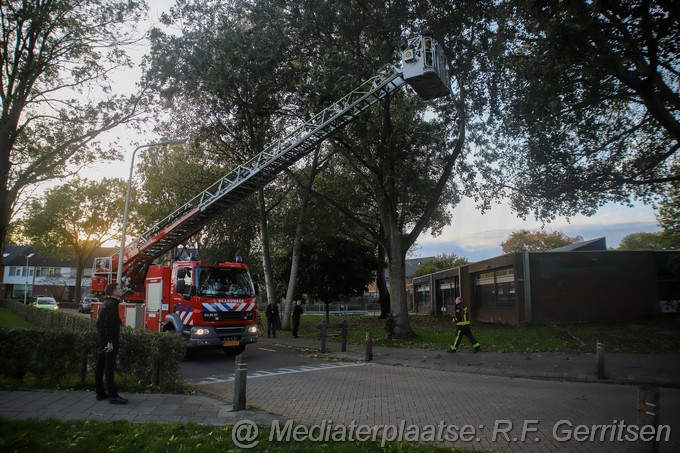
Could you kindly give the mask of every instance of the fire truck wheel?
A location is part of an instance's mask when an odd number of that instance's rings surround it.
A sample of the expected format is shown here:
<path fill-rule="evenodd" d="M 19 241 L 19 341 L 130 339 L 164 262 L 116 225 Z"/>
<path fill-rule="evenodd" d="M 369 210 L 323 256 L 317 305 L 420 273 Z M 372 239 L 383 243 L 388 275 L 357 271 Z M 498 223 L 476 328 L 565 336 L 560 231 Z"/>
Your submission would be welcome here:
<path fill-rule="evenodd" d="M 242 353 L 245 349 L 246 345 L 238 345 L 240 346 L 230 347 L 222 347 L 223 352 L 228 355 L 234 355 L 234 356 Z"/>

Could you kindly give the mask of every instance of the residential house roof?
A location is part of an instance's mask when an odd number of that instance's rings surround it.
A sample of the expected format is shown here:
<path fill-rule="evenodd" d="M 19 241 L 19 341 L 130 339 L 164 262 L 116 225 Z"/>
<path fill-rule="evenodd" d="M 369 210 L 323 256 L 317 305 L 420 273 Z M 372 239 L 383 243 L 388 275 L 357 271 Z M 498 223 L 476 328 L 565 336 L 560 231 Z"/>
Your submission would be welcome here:
<path fill-rule="evenodd" d="M 2 266 L 26 266 L 26 256 L 32 253 L 36 254 L 29 259 L 29 266 L 52 267 L 75 267 L 76 264 L 75 259 L 65 259 L 57 255 L 56 253 L 50 256 L 45 256 L 35 252 L 32 246 L 14 245 L 5 245 L 2 258 Z M 86 268 L 93 266 L 95 257 L 104 257 L 113 255 L 119 249 L 111 247 L 101 247 L 95 251 L 90 262 L 86 264 Z"/>

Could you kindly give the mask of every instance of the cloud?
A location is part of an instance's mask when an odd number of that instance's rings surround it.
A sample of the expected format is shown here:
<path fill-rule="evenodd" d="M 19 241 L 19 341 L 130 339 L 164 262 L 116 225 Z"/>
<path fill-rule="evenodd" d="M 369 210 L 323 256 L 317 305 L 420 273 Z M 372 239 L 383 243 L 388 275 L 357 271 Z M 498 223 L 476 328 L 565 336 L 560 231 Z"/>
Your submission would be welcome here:
<path fill-rule="evenodd" d="M 580 236 L 585 240 L 606 236 L 608 247 L 617 247 L 623 237 L 631 233 L 660 231 L 656 222 L 655 211 L 652 207 L 637 203 L 630 207 L 610 203 L 601 207 L 595 215 L 590 217 L 579 215 L 570 218 L 560 217 L 544 225 L 533 219 L 523 220 L 513 213 L 508 204 L 500 203 L 492 206 L 485 214 L 481 214 L 472 199 L 466 198 L 451 211 L 452 224 L 444 228 L 440 236 L 434 237 L 428 233 L 421 234 L 417 242 L 418 248 L 413 254 L 419 256 L 430 256 L 445 253 L 450 254 L 452 249 L 463 252 L 465 256 L 486 254 L 486 258 L 500 254 L 500 245 L 513 232 L 525 229 L 532 231 L 543 230 L 549 232 L 559 231 L 571 237 Z"/>

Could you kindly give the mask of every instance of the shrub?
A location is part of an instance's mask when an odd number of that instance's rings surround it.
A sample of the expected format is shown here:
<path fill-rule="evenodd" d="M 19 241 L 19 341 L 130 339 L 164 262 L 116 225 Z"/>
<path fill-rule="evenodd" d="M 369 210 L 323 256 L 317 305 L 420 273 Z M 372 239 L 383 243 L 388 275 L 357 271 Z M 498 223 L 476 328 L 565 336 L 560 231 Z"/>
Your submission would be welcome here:
<path fill-rule="evenodd" d="M 37 329 L 10 329 L 0 330 L 0 375 L 11 379 L 20 385 L 30 378 L 40 386 L 60 386 L 72 380 L 73 376 L 79 376 L 81 385 L 85 385 L 88 373 L 93 370 L 99 347 L 98 334 L 94 320 L 78 316 L 39 309 L 12 301 L 0 301 L 0 306 L 11 310 L 41 328 Z M 134 377 L 136 385 L 148 389 L 166 391 L 178 391 L 182 389 L 180 366 L 186 351 L 186 344 L 179 335 L 172 333 L 160 333 L 126 327 L 121 330 L 120 352 L 117 356 L 117 371 L 121 378 L 121 388 L 125 389 L 127 377 Z"/>

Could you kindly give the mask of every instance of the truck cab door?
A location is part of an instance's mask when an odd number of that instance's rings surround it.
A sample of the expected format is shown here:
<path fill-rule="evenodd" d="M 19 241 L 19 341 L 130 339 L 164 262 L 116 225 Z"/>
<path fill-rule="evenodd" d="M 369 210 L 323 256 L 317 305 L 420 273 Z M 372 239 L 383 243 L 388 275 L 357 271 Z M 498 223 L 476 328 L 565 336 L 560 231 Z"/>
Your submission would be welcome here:
<path fill-rule="evenodd" d="M 160 331 L 162 323 L 161 314 L 161 308 L 163 300 L 163 283 L 162 279 L 147 280 L 146 287 L 146 310 L 145 314 L 147 330 L 154 331 Z"/>

